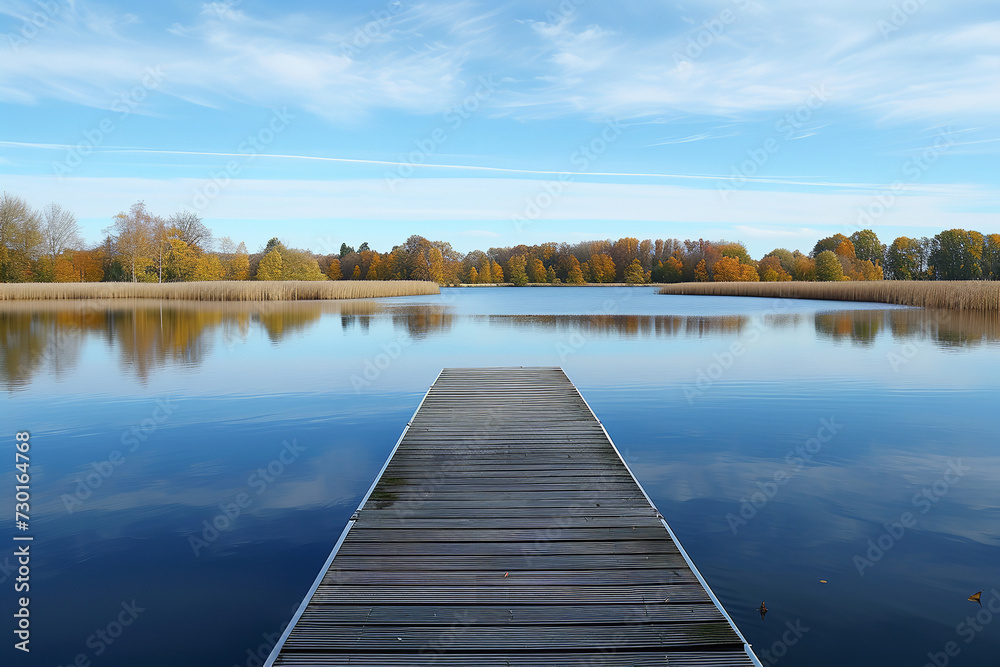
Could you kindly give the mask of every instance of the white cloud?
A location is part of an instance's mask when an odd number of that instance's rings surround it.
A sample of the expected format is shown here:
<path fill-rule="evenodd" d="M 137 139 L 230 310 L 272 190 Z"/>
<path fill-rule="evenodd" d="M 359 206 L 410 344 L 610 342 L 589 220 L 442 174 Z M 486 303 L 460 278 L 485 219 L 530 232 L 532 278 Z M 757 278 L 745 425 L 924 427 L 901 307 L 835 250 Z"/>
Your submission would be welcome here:
<path fill-rule="evenodd" d="M 947 117 L 957 125 L 971 118 L 990 118 L 1000 111 L 1000 56 L 1000 22 L 973 21 L 979 3 L 967 2 L 946 14 L 926 8 L 887 39 L 878 30 L 885 9 L 861 2 L 810 7 L 806 14 L 798 4 L 747 5 L 737 3 L 705 8 L 693 27 L 667 8 L 621 11 L 620 25 L 608 26 L 592 22 L 586 4 L 560 19 L 533 21 L 528 7 L 486 8 L 471 2 L 431 2 L 352 16 L 333 16 L 318 8 L 310 15 L 253 10 L 214 1 L 169 26 L 150 25 L 137 16 L 80 1 L 15 53 L 5 56 L 0 89 L 20 92 L 14 103 L 59 99 L 102 108 L 121 90 L 129 88 L 145 66 L 162 66 L 170 77 L 163 90 L 172 96 L 208 104 L 234 99 L 259 105 L 291 104 L 337 122 L 348 122 L 372 110 L 393 109 L 420 114 L 437 112 L 466 93 L 463 84 L 487 70 L 506 77 L 509 83 L 495 101 L 494 110 L 524 118 L 573 113 L 646 117 L 678 112 L 716 115 L 751 114 L 795 107 L 811 87 L 827 82 L 838 108 L 860 110 L 890 122 Z M 721 6 L 732 9 L 734 18 L 713 35 L 704 23 L 721 17 Z"/>

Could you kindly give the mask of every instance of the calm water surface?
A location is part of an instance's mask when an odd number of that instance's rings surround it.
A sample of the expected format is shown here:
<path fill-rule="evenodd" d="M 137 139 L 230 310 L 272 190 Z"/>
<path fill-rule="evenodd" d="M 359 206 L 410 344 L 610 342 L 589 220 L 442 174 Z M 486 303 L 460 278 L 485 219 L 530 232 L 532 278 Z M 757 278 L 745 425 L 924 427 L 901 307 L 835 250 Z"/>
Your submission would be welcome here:
<path fill-rule="evenodd" d="M 246 306 L 161 303 L 17 304 L 0 306 L 0 379 L 11 466 L 15 431 L 32 431 L 31 656 L 13 650 L 13 547 L 0 549 L 0 585 L 5 612 L 2 664 L 69 665 L 82 658 L 100 666 L 256 666 L 291 615 L 427 388 L 444 366 L 557 365 L 576 383 L 689 553 L 766 664 L 819 666 L 940 664 L 949 647 L 948 665 L 995 665 L 1000 651 L 1000 626 L 988 608 L 1000 609 L 1000 415 L 1000 325 L 995 318 L 861 304 L 656 295 L 652 288 L 446 289 L 441 296 L 350 302 Z M 13 511 L 13 470 L 0 493 Z M 983 588 L 983 609 L 966 599 Z M 754 611 L 763 599 L 770 611 L 764 620 Z"/>

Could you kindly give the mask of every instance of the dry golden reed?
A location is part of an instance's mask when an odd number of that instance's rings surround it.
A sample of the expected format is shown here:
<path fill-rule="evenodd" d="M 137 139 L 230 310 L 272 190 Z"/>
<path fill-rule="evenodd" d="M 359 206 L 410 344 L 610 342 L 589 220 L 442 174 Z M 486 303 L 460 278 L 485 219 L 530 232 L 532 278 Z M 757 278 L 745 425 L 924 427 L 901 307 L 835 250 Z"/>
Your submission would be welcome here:
<path fill-rule="evenodd" d="M 660 289 L 659 294 L 735 296 L 874 302 L 931 308 L 966 310 L 1000 311 L 1000 281 L 842 281 L 838 282 L 732 282 L 682 283 L 666 285 Z"/>
<path fill-rule="evenodd" d="M 435 282 L 421 281 L 216 281 L 212 282 L 157 283 L 15 283 L 0 284 L 0 301 L 25 300 L 134 299 L 188 300 L 193 301 L 279 301 L 349 299 L 440 294 L 439 286 Z"/>

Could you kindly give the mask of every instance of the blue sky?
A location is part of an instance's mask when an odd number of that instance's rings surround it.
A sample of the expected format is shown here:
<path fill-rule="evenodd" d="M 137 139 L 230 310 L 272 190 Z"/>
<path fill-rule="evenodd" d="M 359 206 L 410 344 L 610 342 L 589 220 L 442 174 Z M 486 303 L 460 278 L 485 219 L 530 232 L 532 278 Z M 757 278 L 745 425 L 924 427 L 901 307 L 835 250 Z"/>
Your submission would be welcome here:
<path fill-rule="evenodd" d="M 736 0 L 681 2 L 567 0 L 547 2 L 189 2 L 137 3 L 52 0 L 0 2 L 0 188 L 40 206 L 54 200 L 78 215 L 87 241 L 96 242 L 113 215 L 141 198 L 154 213 L 195 210 L 216 233 L 258 248 L 272 236 L 317 252 L 335 252 L 342 241 L 386 251 L 413 233 L 451 242 L 457 249 L 618 237 L 742 240 L 756 257 L 776 247 L 810 249 L 818 237 L 870 226 L 885 243 L 900 235 L 925 236 L 953 226 L 1000 233 L 1000 5 L 989 1 L 847 0 L 805 8 L 799 2 Z"/>

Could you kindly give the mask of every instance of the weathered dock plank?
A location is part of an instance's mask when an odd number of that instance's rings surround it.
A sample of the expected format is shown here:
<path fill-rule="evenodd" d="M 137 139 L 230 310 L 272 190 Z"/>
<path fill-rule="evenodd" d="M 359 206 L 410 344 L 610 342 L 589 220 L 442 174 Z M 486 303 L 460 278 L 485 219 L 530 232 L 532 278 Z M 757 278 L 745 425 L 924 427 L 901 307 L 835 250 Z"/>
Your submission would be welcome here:
<path fill-rule="evenodd" d="M 341 536 L 311 590 L 266 664 L 283 666 L 348 665 L 670 665 L 711 666 L 760 664 L 636 480 L 584 399 L 560 368 L 445 369 L 425 396 L 375 483 Z"/>

